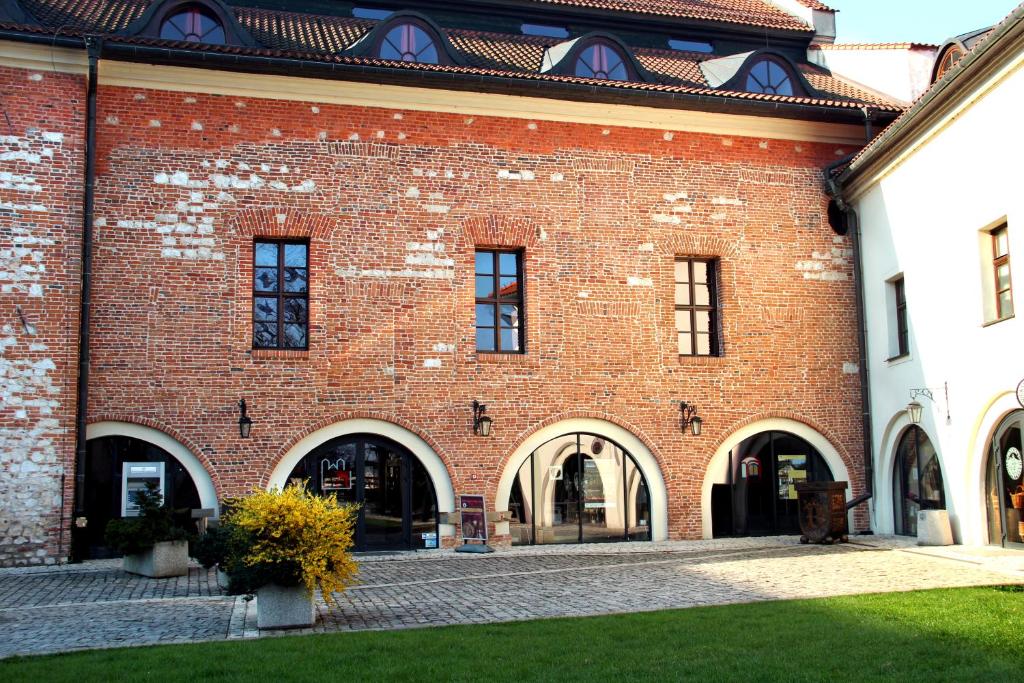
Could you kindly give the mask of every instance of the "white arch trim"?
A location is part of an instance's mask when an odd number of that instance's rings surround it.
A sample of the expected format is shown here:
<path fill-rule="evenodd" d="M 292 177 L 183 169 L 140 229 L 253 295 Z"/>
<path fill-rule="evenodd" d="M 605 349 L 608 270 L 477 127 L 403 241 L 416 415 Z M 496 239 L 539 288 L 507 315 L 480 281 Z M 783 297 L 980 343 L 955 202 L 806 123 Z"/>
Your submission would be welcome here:
<path fill-rule="evenodd" d="M 86 432 L 87 440 L 113 436 L 124 436 L 139 439 L 162 449 L 178 460 L 189 474 L 197 489 L 202 507 L 213 510 L 216 517 L 219 513 L 219 506 L 216 491 L 211 476 L 201 462 L 188 448 L 166 433 L 150 427 L 118 421 L 104 421 L 87 425 Z"/>
<path fill-rule="evenodd" d="M 409 430 L 389 422 L 368 418 L 356 418 L 333 423 L 306 436 L 289 449 L 271 473 L 267 488 L 283 488 L 287 483 L 288 477 L 299 461 L 317 447 L 333 439 L 354 434 L 371 434 L 385 437 L 407 448 L 427 470 L 433 484 L 440 513 L 455 511 L 455 499 L 453 487 L 448 471 L 440 457 L 425 440 Z"/>
<path fill-rule="evenodd" d="M 820 433 L 806 425 L 794 420 L 783 418 L 769 418 L 746 425 L 730 435 L 715 452 L 706 470 L 701 492 L 702 534 L 705 539 L 712 539 L 711 494 L 713 485 L 728 483 L 729 453 L 744 440 L 765 431 L 784 431 L 804 439 L 820 453 L 837 481 L 844 480 L 849 481 L 849 473 L 836 448 Z M 848 488 L 846 494 L 848 499 L 852 497 L 852 491 Z"/>
<path fill-rule="evenodd" d="M 499 481 L 495 504 L 497 510 L 506 509 L 515 478 L 521 466 L 533 451 L 549 441 L 563 435 L 576 432 L 585 432 L 606 438 L 616 443 L 631 455 L 647 481 L 651 507 L 651 538 L 655 541 L 667 540 L 668 534 L 668 498 L 665 483 L 656 459 L 643 442 L 626 429 L 607 421 L 591 418 L 572 418 L 544 427 L 530 435 L 512 454 Z"/>

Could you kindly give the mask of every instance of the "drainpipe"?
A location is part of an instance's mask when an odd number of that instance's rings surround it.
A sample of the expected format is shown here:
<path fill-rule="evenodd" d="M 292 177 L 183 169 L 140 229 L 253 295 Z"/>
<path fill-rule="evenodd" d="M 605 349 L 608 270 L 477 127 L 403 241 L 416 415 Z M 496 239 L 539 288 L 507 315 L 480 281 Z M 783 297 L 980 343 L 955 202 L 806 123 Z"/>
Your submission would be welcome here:
<path fill-rule="evenodd" d="M 90 36 L 85 38 L 88 57 L 87 108 L 86 113 L 86 155 L 83 204 L 83 228 L 81 258 L 82 269 L 81 281 L 79 335 L 79 368 L 77 390 L 76 425 L 76 445 L 71 557 L 72 561 L 82 561 L 80 548 L 84 527 L 78 526 L 85 517 L 85 491 L 87 446 L 86 431 L 90 366 L 90 338 L 94 193 L 96 158 L 97 67 L 102 47 L 101 39 Z"/>
<path fill-rule="evenodd" d="M 860 391 L 865 491 L 847 503 L 847 510 L 851 509 L 872 498 L 874 486 L 873 445 L 867 345 L 860 224 L 857 215 L 845 202 L 840 188 L 832 174 L 836 169 L 850 162 L 855 155 L 851 155 L 827 167 L 824 171 L 826 192 L 839 210 L 842 221 L 851 237 L 854 255 L 855 303 L 857 322 L 858 357 Z M 869 114 L 865 108 L 865 134 L 871 136 L 871 120 Z M 861 533 L 871 533 L 869 529 Z"/>

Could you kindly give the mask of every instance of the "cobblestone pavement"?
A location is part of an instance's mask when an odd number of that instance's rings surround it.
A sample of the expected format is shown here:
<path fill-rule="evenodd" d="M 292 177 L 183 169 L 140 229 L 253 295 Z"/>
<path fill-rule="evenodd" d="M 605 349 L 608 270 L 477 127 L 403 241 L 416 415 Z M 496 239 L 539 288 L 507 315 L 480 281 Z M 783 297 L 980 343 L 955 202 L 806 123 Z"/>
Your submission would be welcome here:
<path fill-rule="evenodd" d="M 791 537 L 647 544 L 525 548 L 473 557 L 448 551 L 361 557 L 361 582 L 328 607 L 320 598 L 317 626 L 304 632 L 349 631 L 614 613 L 755 601 L 1003 583 L 1024 583 L 1024 554 L 972 553 L 963 549 L 920 549 L 901 539 L 873 538 L 839 546 L 801 546 Z M 72 566 L 0 570 L 0 656 L 100 647 L 259 637 L 268 634 L 255 628 L 255 602 L 221 594 L 212 572 L 194 566 L 187 577 L 148 580 L 123 573 L 116 562 L 105 561 Z"/>

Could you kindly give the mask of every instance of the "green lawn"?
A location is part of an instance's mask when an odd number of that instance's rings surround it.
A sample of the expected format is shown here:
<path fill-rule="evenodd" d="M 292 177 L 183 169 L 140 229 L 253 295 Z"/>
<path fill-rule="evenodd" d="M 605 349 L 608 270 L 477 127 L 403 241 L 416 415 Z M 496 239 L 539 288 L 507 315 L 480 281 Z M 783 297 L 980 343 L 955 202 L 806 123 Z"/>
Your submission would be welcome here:
<path fill-rule="evenodd" d="M 339 634 L 98 651 L 0 661 L 0 681 L 11 681 L 214 680 L 488 681 L 579 680 L 742 680 L 835 681 L 889 679 L 933 681 L 966 680 L 1005 682 L 1024 679 L 1024 587 L 995 587 L 945 590 L 689 609 L 602 617 L 545 620 L 507 624 Z"/>

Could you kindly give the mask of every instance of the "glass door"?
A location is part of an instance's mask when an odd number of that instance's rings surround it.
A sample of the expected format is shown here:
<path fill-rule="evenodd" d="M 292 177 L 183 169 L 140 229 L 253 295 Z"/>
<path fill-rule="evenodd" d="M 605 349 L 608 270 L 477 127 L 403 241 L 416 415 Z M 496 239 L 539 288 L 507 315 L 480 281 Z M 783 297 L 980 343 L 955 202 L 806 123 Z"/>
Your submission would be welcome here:
<path fill-rule="evenodd" d="M 990 447 L 989 465 L 986 480 L 986 497 L 990 543 L 1016 547 L 1024 547 L 1024 472 L 1022 466 L 1024 419 L 1024 411 L 1016 411 L 1006 419 L 997 431 Z"/>
<path fill-rule="evenodd" d="M 393 451 L 370 443 L 363 443 L 363 503 L 360 513 L 361 517 L 362 537 L 360 545 L 368 550 L 409 546 L 408 537 L 404 530 L 405 509 L 404 478 L 403 456 Z"/>

